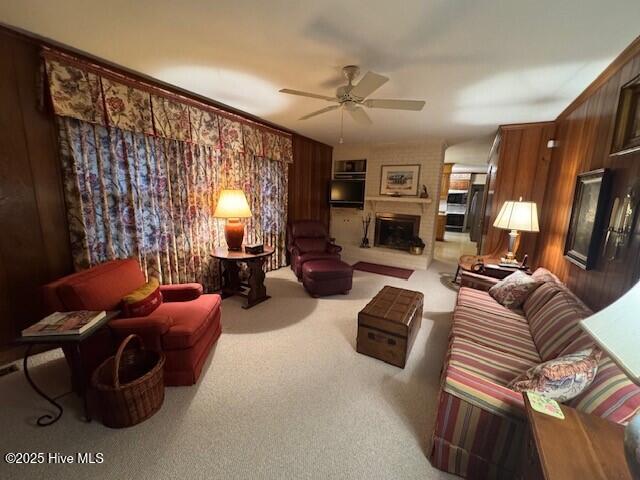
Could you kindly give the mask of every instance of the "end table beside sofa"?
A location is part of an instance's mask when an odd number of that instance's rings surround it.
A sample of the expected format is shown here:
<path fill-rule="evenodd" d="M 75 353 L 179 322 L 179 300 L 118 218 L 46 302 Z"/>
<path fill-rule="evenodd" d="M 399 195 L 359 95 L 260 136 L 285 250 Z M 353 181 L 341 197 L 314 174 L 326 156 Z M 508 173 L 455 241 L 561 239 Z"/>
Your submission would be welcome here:
<path fill-rule="evenodd" d="M 56 335 L 20 336 L 15 343 L 27 345 L 23 360 L 23 371 L 28 382 L 38 395 L 55 407 L 57 411 L 55 415 L 47 414 L 41 415 L 37 420 L 37 426 L 48 426 L 58 421 L 62 415 L 64 410 L 62 406 L 38 387 L 29 374 L 28 363 L 32 348 L 39 345 L 51 345 L 65 348 L 65 352 L 70 363 L 74 390 L 83 398 L 84 416 L 87 422 L 91 422 L 91 415 L 88 405 L 89 376 L 92 374 L 85 367 L 82 355 L 82 344 L 98 332 L 110 321 L 118 316 L 119 312 L 108 312 L 101 320 L 79 335 Z"/>
<path fill-rule="evenodd" d="M 625 460 L 623 444 L 624 427 L 594 415 L 585 413 L 562 404 L 561 409 L 565 418 L 560 419 L 535 411 L 525 395 L 525 402 L 529 433 L 522 462 L 520 478 L 524 480 L 611 480 L 634 480 Z"/>

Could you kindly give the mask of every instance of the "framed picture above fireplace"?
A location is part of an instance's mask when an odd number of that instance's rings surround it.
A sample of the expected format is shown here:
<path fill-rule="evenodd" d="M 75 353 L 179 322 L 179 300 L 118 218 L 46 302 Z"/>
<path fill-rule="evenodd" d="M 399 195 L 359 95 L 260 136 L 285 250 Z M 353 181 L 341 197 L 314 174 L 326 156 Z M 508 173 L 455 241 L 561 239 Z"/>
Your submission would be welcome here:
<path fill-rule="evenodd" d="M 401 196 L 418 196 L 418 192 L 420 181 L 420 165 L 381 165 L 381 174 L 380 195 Z"/>

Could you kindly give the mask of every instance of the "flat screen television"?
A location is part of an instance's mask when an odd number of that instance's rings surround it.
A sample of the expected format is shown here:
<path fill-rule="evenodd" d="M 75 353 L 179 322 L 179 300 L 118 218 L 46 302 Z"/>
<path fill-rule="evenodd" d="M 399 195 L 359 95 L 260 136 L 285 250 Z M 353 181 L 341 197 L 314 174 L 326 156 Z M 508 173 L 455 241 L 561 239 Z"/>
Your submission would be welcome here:
<path fill-rule="evenodd" d="M 359 208 L 363 208 L 364 203 L 365 181 L 357 179 L 337 179 L 331 181 L 330 196 L 330 204 L 336 207 Z"/>

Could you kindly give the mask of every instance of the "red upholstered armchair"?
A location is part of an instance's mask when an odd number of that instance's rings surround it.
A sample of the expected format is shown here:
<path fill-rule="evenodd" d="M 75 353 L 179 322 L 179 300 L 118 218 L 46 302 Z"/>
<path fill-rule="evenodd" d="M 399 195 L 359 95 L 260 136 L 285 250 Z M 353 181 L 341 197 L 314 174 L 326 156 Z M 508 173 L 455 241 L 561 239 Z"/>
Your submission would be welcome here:
<path fill-rule="evenodd" d="M 303 220 L 293 222 L 287 226 L 287 248 L 290 256 L 291 268 L 300 280 L 302 273 L 302 265 L 309 260 L 328 259 L 340 259 L 341 247 L 332 243 L 332 239 L 329 238 L 327 230 L 321 222 L 312 220 Z"/>
<path fill-rule="evenodd" d="M 166 354 L 165 373 L 165 384 L 170 385 L 191 385 L 197 381 L 209 352 L 221 333 L 221 297 L 215 294 L 202 294 L 202 285 L 193 283 L 178 285 L 164 285 L 160 287 L 164 302 L 148 316 L 131 318 L 116 318 L 108 323 L 109 328 L 95 334 L 82 344 L 83 361 L 88 374 L 108 356 L 112 354 L 120 340 L 131 333 L 141 335 L 147 348 L 162 351 Z M 90 269 L 61 278 L 43 287 L 44 303 L 48 312 L 82 310 L 120 310 L 121 298 L 145 283 L 145 277 L 136 259 L 125 259 L 106 262 Z"/>

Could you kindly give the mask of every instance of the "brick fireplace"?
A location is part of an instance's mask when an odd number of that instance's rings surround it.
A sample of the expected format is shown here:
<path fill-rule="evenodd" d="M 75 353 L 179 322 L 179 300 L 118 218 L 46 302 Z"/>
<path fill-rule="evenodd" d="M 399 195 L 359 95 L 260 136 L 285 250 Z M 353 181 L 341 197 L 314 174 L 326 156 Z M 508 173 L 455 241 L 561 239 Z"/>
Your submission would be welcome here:
<path fill-rule="evenodd" d="M 378 143 L 339 145 L 334 148 L 333 155 L 334 162 L 340 160 L 367 159 L 365 194 L 363 209 L 331 207 L 331 234 L 336 238 L 336 242 L 343 247 L 343 258 L 349 262 L 363 261 L 398 267 L 416 269 L 426 269 L 431 262 L 435 240 L 435 229 L 442 167 L 445 145 L 443 139 L 427 138 L 428 139 L 389 144 Z M 415 165 L 420 164 L 419 186 L 425 185 L 429 195 L 428 199 L 417 197 L 393 197 L 381 195 L 380 191 L 382 167 L 386 165 Z M 393 238 L 399 234 L 403 237 L 408 237 L 409 228 L 395 224 L 391 238 L 376 237 L 376 227 L 379 220 L 387 220 L 388 214 L 392 214 L 419 218 L 414 227 L 412 222 L 411 233 L 421 238 L 425 245 L 422 255 L 412 255 L 406 245 L 406 239 L 398 242 Z M 371 215 L 368 237 L 371 248 L 360 248 L 363 232 L 362 220 Z M 381 245 L 388 242 L 400 245 Z M 403 232 L 396 231 L 399 226 Z"/>
<path fill-rule="evenodd" d="M 413 237 L 419 236 L 420 224 L 420 216 L 403 214 L 387 213 L 376 213 L 374 246 L 386 247 L 401 250 L 408 251 Z"/>

